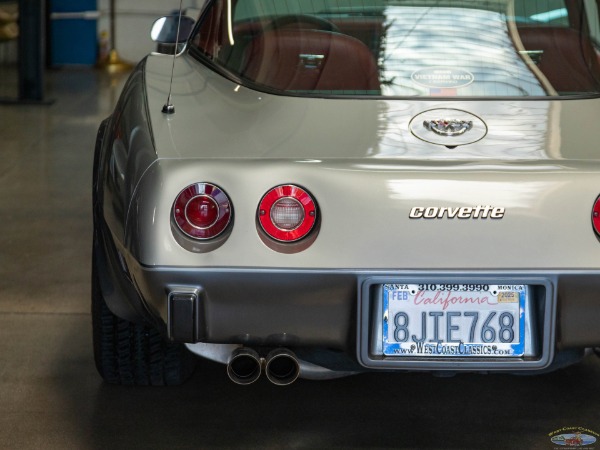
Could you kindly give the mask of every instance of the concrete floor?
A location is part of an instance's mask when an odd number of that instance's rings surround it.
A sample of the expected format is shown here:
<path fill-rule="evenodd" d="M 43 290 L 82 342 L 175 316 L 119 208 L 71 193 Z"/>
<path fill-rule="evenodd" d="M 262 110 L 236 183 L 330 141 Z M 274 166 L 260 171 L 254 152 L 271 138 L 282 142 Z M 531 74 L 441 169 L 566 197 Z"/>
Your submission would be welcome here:
<path fill-rule="evenodd" d="M 122 82 L 95 71 L 57 71 L 48 75 L 48 97 L 57 100 L 52 106 L 0 106 L 0 449 L 177 449 L 226 448 L 294 449 L 313 448 L 398 448 L 551 449 L 549 433 L 566 426 L 581 426 L 600 433 L 600 360 L 592 355 L 581 364 L 547 375 L 532 377 L 463 375 L 452 378 L 436 378 L 426 374 L 370 374 L 329 382 L 300 382 L 285 388 L 273 386 L 263 379 L 248 388 L 234 385 L 227 379 L 223 366 L 204 363 L 188 383 L 178 388 L 128 388 L 105 385 L 95 371 L 92 354 L 89 285 L 91 234 L 90 185 L 94 139 L 98 123 L 109 114 Z M 0 85 L 7 81 L 0 72 Z"/>

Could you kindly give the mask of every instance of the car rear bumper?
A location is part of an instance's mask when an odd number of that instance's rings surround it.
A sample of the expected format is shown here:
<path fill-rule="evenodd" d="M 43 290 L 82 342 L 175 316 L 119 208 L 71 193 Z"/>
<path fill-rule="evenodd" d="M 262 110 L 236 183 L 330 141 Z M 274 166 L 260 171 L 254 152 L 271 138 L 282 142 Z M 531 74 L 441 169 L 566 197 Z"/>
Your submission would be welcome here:
<path fill-rule="evenodd" d="M 556 349 L 600 346 L 600 309 L 596 292 L 600 292 L 600 273 L 470 273 L 445 272 L 441 273 L 392 271 L 386 272 L 317 270 L 264 270 L 215 268 L 211 269 L 147 268 L 140 266 L 133 270 L 134 278 L 151 311 L 155 311 L 167 327 L 169 337 L 177 341 L 241 344 L 252 347 L 324 348 L 344 352 L 353 356 L 365 367 L 374 369 L 447 370 L 538 370 L 550 366 Z M 443 361 L 406 360 L 384 357 L 373 349 L 379 295 L 374 288 L 382 283 L 426 279 L 486 281 L 526 283 L 535 287 L 536 317 L 536 347 L 533 354 L 510 365 L 505 360 L 457 362 L 447 359 Z"/>

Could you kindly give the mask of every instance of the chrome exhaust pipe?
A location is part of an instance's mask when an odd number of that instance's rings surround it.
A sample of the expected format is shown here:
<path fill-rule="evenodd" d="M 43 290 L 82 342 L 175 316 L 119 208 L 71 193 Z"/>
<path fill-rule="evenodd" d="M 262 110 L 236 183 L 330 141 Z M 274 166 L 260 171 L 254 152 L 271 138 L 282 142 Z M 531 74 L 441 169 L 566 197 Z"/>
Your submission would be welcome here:
<path fill-rule="evenodd" d="M 273 384 L 281 386 L 289 385 L 296 381 L 300 374 L 300 364 L 295 354 L 291 351 L 287 349 L 275 349 L 269 353 L 266 359 L 265 371 L 267 377 Z"/>
<path fill-rule="evenodd" d="M 238 348 L 232 352 L 232 353 L 227 364 L 227 373 L 230 379 L 235 383 L 241 385 L 248 385 L 254 383 L 260 377 L 262 369 L 261 359 L 257 352 L 248 348 Z"/>

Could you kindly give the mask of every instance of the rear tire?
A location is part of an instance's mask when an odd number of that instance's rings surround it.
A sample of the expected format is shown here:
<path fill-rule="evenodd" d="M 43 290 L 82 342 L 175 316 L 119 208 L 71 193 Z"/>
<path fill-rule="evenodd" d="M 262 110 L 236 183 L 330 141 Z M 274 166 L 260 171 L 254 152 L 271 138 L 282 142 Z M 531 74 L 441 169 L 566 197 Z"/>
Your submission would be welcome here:
<path fill-rule="evenodd" d="M 94 355 L 97 370 L 105 381 L 112 384 L 150 386 L 179 385 L 188 379 L 194 371 L 195 358 L 183 345 L 166 342 L 158 331 L 152 327 L 123 320 L 110 311 L 101 293 L 95 261 L 92 261 L 92 316 Z"/>

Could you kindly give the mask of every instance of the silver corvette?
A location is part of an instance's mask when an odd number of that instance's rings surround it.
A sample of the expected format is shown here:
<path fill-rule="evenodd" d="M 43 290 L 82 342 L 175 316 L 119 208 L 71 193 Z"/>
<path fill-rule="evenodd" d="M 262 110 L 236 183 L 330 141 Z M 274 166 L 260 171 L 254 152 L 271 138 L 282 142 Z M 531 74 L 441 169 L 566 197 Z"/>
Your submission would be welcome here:
<path fill-rule="evenodd" d="M 160 19 L 153 28 L 154 39 L 177 55 L 154 53 L 143 60 L 131 75 L 113 114 L 101 124 L 97 138 L 94 175 L 94 241 L 92 297 L 95 361 L 101 376 L 110 383 L 153 385 L 182 383 L 202 356 L 225 364 L 232 381 L 248 385 L 264 374 L 273 383 L 286 386 L 298 378 L 327 379 L 368 371 L 491 372 L 540 373 L 575 363 L 600 342 L 600 145 L 596 128 L 600 120 L 600 1 L 596 0 L 311 0 L 209 0 L 193 25 L 184 15 Z"/>

